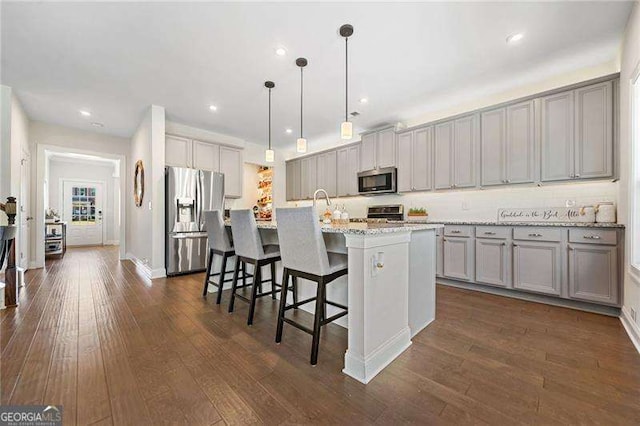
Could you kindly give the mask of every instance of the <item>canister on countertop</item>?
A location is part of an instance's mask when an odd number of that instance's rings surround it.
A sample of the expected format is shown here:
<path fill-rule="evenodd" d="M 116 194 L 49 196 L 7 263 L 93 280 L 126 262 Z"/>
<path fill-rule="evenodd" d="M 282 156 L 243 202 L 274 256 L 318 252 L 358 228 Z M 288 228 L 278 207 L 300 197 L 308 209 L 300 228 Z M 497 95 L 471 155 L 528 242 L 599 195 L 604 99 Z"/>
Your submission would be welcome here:
<path fill-rule="evenodd" d="M 582 206 L 579 210 L 578 222 L 587 223 L 593 223 L 596 221 L 596 217 L 595 208 L 592 206 Z"/>
<path fill-rule="evenodd" d="M 616 223 L 616 208 L 613 202 L 602 202 L 595 205 L 596 218 L 596 222 L 601 223 Z"/>

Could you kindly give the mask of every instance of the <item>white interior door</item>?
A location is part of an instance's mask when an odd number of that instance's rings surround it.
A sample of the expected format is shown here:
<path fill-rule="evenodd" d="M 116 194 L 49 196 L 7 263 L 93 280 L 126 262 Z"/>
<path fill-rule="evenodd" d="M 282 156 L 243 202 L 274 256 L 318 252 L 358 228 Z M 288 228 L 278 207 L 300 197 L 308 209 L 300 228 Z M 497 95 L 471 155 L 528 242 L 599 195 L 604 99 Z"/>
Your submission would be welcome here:
<path fill-rule="evenodd" d="M 63 180 L 63 220 L 67 222 L 67 245 L 71 246 L 92 245 L 103 245 L 103 184 L 96 182 Z"/>
<path fill-rule="evenodd" d="M 17 262 L 19 267 L 27 270 L 29 266 L 30 254 L 30 243 L 32 215 L 30 208 L 30 198 L 31 194 L 30 187 L 30 156 L 28 152 L 23 151 L 23 157 L 21 161 L 21 184 L 19 200 L 19 218 L 20 222 L 19 237 L 20 241 L 19 248 L 19 252 Z"/>

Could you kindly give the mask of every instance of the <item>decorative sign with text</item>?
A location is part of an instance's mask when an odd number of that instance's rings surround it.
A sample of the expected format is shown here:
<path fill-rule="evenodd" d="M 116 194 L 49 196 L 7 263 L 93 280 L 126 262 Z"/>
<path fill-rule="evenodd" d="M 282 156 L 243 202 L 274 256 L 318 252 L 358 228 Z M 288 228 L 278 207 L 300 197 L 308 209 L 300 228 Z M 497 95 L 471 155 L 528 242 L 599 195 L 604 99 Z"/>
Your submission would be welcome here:
<path fill-rule="evenodd" d="M 577 222 L 584 222 L 586 218 L 582 213 L 580 208 L 574 208 L 559 207 L 555 208 L 507 208 L 498 210 L 498 222 L 545 222 L 554 223 Z"/>

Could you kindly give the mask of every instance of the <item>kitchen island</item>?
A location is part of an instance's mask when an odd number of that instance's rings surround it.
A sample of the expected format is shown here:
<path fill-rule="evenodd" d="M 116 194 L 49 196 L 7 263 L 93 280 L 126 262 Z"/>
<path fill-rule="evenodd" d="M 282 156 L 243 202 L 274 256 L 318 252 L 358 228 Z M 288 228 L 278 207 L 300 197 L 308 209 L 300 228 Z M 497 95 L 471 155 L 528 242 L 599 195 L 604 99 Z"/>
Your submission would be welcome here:
<path fill-rule="evenodd" d="M 442 225 L 426 224 L 379 224 L 351 223 L 347 225 L 322 225 L 322 231 L 328 251 L 348 254 L 348 274 L 327 287 L 327 299 L 347 305 L 350 313 L 337 324 L 348 327 L 348 347 L 345 354 L 344 373 L 364 383 L 368 382 L 406 349 L 410 346 L 412 337 L 435 319 L 436 230 Z M 277 224 L 273 222 L 259 222 L 258 227 L 265 244 L 277 244 Z M 300 299 L 315 295 L 315 285 L 299 280 Z M 303 307 L 313 313 L 313 304 Z M 327 314 L 332 315 L 330 305 Z"/>

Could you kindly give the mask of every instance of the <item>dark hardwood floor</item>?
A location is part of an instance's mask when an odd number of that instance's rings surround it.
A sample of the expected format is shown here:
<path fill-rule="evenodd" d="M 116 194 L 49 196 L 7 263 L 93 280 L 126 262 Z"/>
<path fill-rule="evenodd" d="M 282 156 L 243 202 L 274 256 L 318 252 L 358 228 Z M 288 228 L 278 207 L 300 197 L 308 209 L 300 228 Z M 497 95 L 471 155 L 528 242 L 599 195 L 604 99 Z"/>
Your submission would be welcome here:
<path fill-rule="evenodd" d="M 201 274 L 151 282 L 137 274 L 132 263 L 118 261 L 116 248 L 70 249 L 64 259 L 47 262 L 47 269 L 27 272 L 27 287 L 21 290 L 18 309 L 3 310 L 0 315 L 1 373 L 1 404 L 63 404 L 65 424 L 190 424 L 197 425 L 261 423 L 403 424 L 640 424 L 640 355 L 634 350 L 618 319 L 441 286 L 437 290 L 437 320 L 415 338 L 411 347 L 366 387 L 341 373 L 348 333 L 336 324 L 323 329 L 318 367 L 309 366 L 310 336 L 292 327 L 286 327 L 282 345 L 274 344 L 277 303 L 266 297 L 258 302 L 254 327 L 246 327 L 247 304 L 239 303 L 234 314 L 227 314 L 227 293 L 218 307 L 214 298 L 201 299 Z M 298 317 L 311 319 L 311 315 L 301 312 Z"/>

